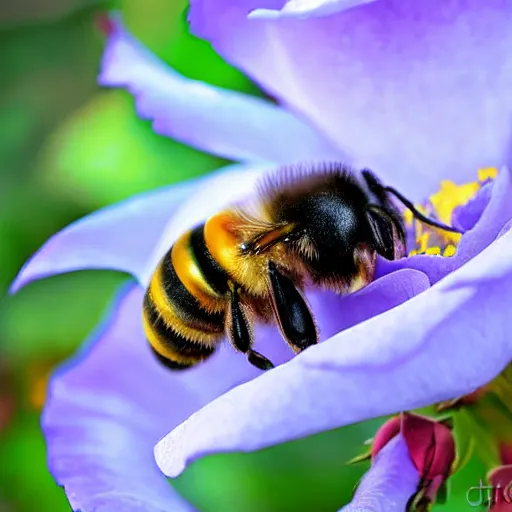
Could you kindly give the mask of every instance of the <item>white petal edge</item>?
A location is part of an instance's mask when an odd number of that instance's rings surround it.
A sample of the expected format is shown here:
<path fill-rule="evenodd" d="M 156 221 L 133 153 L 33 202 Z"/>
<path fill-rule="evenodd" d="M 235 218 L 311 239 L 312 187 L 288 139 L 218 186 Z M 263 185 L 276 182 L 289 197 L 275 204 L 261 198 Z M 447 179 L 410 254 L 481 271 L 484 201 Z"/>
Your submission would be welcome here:
<path fill-rule="evenodd" d="M 270 9 L 260 8 L 250 12 L 248 16 L 249 19 L 262 19 L 273 20 L 291 17 L 298 19 L 306 19 L 316 17 L 328 16 L 354 7 L 373 2 L 377 0 L 288 0 L 281 10 L 275 9 Z"/>
<path fill-rule="evenodd" d="M 265 100 L 234 91 L 214 86 L 182 76 L 148 50 L 123 27 L 119 14 L 112 17 L 112 28 L 102 60 L 101 70 L 98 79 L 101 86 L 126 88 L 134 97 L 138 114 L 141 118 L 153 121 L 153 128 L 156 133 L 167 136 L 200 149 L 235 161 L 254 162 L 268 161 L 282 163 L 313 159 L 336 159 L 343 158 L 341 151 L 298 116 Z"/>

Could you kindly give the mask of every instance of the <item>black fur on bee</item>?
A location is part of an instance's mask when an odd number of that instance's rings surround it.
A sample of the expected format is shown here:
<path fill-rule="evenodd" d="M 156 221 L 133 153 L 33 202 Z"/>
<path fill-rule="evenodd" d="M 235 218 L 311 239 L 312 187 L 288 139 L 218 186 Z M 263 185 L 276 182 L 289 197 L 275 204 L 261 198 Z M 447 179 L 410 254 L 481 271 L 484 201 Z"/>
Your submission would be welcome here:
<path fill-rule="evenodd" d="M 318 286 L 340 293 L 349 293 L 373 281 L 377 254 L 391 260 L 405 256 L 405 230 L 402 218 L 391 198 L 399 199 L 422 222 L 451 231 L 457 231 L 424 216 L 395 189 L 383 185 L 370 170 L 356 172 L 339 163 L 310 166 L 285 167 L 265 176 L 259 184 L 257 200 L 246 208 L 234 207 L 219 212 L 179 237 L 158 265 L 146 293 L 143 310 L 144 328 L 151 347 L 158 359 L 171 369 L 185 369 L 209 358 L 225 335 L 236 350 L 245 354 L 251 364 L 261 369 L 273 368 L 271 361 L 253 349 L 254 340 L 253 327 L 256 322 L 276 323 L 285 341 L 297 353 L 318 342 L 319 334 L 313 315 L 304 294 L 305 286 Z"/>

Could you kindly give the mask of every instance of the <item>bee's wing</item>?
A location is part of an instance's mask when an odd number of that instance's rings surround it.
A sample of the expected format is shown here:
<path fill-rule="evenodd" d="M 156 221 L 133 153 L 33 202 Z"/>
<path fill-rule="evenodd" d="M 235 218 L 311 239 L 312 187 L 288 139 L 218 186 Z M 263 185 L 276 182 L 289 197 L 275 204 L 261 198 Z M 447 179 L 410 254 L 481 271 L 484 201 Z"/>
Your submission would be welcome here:
<path fill-rule="evenodd" d="M 287 237 L 294 229 L 294 225 L 290 223 L 273 223 L 251 216 L 245 212 L 238 212 L 240 221 L 239 228 L 242 232 L 246 241 L 244 243 L 244 250 L 247 252 L 260 253 L 270 248 Z"/>

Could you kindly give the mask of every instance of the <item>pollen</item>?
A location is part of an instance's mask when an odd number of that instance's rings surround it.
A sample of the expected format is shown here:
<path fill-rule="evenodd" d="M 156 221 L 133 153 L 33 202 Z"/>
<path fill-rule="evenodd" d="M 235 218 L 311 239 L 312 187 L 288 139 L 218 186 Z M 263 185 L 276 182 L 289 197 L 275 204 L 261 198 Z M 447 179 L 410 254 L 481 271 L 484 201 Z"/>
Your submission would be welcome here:
<path fill-rule="evenodd" d="M 420 212 L 447 225 L 452 225 L 452 217 L 455 209 L 468 203 L 485 183 L 496 178 L 498 172 L 497 168 L 482 168 L 477 171 L 478 180 L 460 185 L 448 180 L 441 181 L 439 190 L 428 198 L 425 204 L 414 205 Z M 460 233 L 453 233 L 429 226 L 417 221 L 408 209 L 403 215 L 405 225 L 412 228 L 414 233 L 415 247 L 409 254 L 411 256 L 419 254 L 441 255 L 448 258 L 455 254 L 461 237 Z"/>

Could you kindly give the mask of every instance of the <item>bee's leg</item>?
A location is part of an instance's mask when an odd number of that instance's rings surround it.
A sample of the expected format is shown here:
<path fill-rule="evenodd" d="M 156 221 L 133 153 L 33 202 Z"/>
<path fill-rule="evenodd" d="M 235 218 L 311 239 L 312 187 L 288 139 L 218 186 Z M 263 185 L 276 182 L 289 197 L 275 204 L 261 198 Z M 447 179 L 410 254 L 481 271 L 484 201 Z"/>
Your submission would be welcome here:
<path fill-rule="evenodd" d="M 233 289 L 231 294 L 229 318 L 227 324 L 227 331 L 229 339 L 235 348 L 243 353 L 247 354 L 248 360 L 251 364 L 262 370 L 267 370 L 274 367 L 271 361 L 251 348 L 253 343 L 253 337 L 249 323 L 241 305 L 240 300 L 239 290 Z"/>
<path fill-rule="evenodd" d="M 318 342 L 318 336 L 315 324 L 309 308 L 301 294 L 290 279 L 279 272 L 273 262 L 269 262 L 268 266 L 273 302 L 273 307 L 277 322 L 284 337 L 295 352 L 299 352 Z"/>

